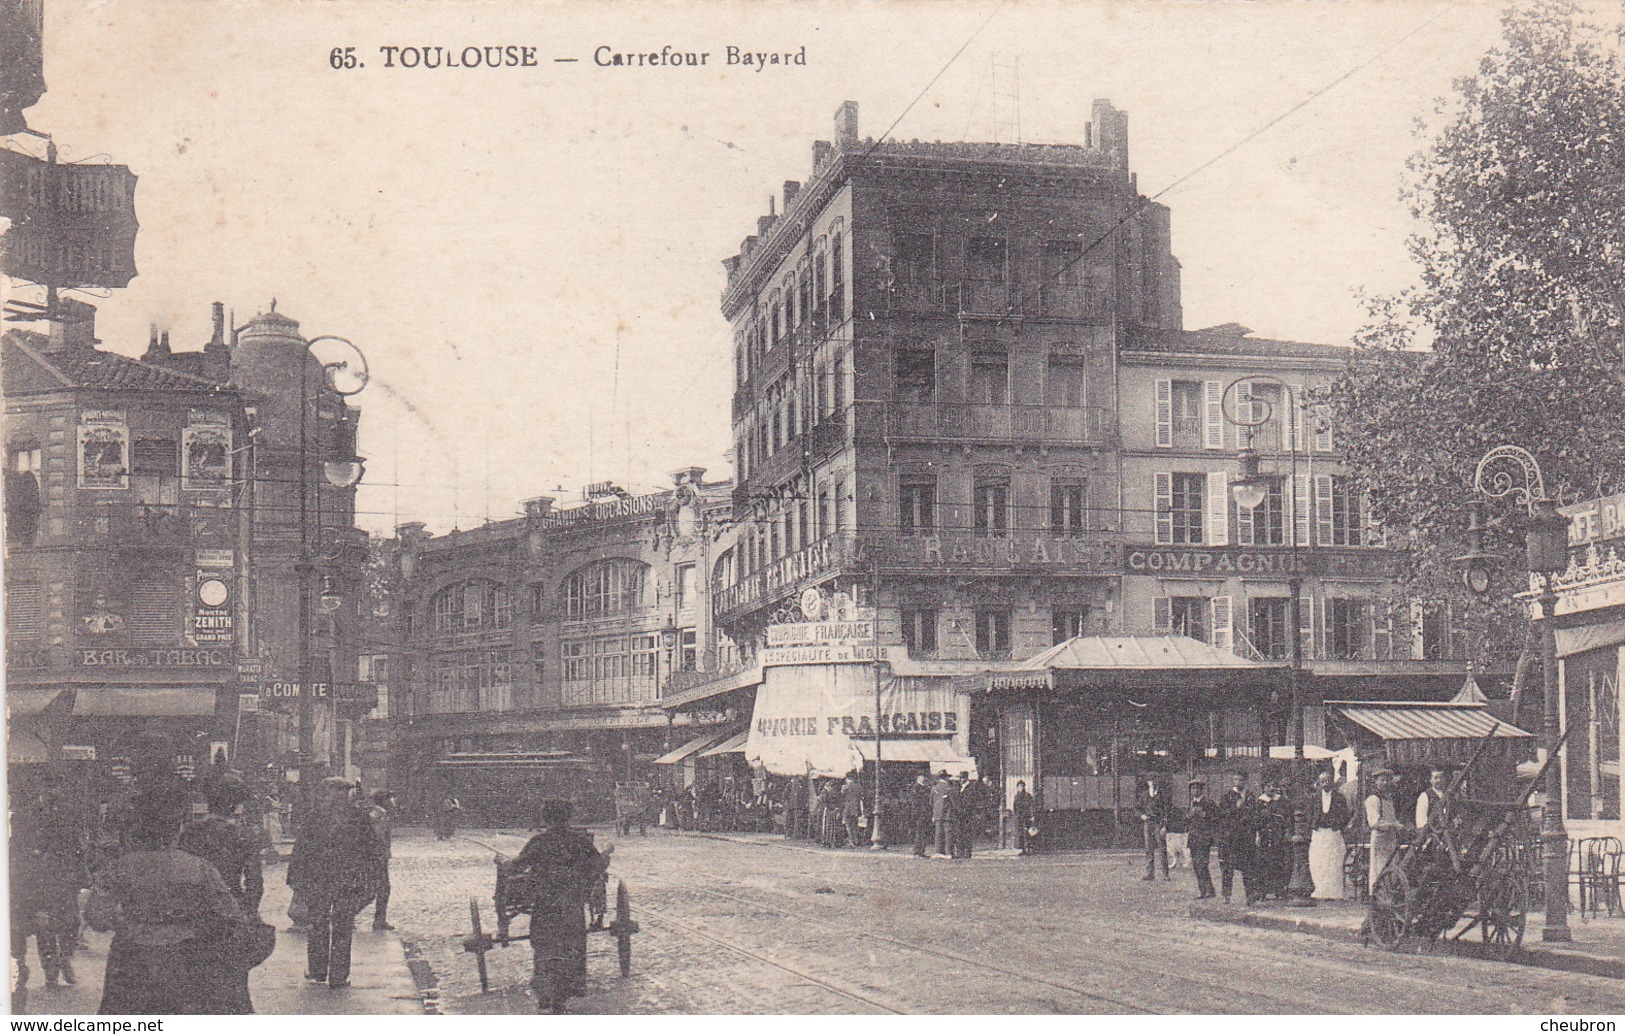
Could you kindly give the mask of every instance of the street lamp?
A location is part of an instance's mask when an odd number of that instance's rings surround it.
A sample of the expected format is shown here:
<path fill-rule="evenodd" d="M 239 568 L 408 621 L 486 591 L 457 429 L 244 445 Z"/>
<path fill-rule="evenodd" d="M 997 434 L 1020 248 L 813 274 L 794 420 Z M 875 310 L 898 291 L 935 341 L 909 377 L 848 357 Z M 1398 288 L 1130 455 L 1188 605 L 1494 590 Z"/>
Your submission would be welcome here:
<path fill-rule="evenodd" d="M 1290 907 L 1316 907 L 1308 857 L 1309 844 L 1304 707 L 1301 690 L 1302 652 L 1301 576 L 1294 565 L 1288 580 L 1290 655 L 1288 679 L 1293 755 L 1290 780 L 1292 865 L 1287 891 Z M 1220 410 L 1226 421 L 1244 429 L 1244 440 L 1238 455 L 1240 474 L 1230 489 L 1237 506 L 1254 511 L 1267 500 L 1272 479 L 1260 473 L 1259 457 L 1253 446 L 1254 431 L 1275 417 L 1274 405 L 1267 399 L 1252 395 L 1252 385 L 1261 382 L 1278 386 L 1286 403 L 1284 439 L 1288 445 L 1292 475 L 1296 476 L 1298 451 L 1300 400 L 1293 386 L 1274 376 L 1253 375 L 1230 382 L 1220 399 Z M 1226 401 L 1239 385 L 1247 385 L 1237 401 L 1246 402 L 1250 419 L 1231 414 Z M 1291 540 L 1294 552 L 1298 545 L 1294 528 Z"/>
<path fill-rule="evenodd" d="M 1532 585 L 1538 577 L 1539 590 L 1535 597 L 1542 613 L 1536 624 L 1540 631 L 1543 686 L 1543 737 L 1548 755 L 1544 804 L 1540 831 L 1545 871 L 1545 925 L 1541 934 L 1544 942 L 1570 942 L 1572 938 L 1568 923 L 1568 836 L 1564 819 L 1561 766 L 1553 762 L 1562 742 L 1556 652 L 1555 610 L 1557 602 L 1555 578 L 1568 564 L 1568 522 L 1557 511 L 1557 502 L 1547 496 L 1539 464 L 1529 452 L 1514 445 L 1500 445 L 1487 452 L 1476 466 L 1473 490 L 1489 498 L 1511 497 L 1524 506 L 1531 519 L 1526 536 L 1526 563 Z M 1494 558 L 1482 551 L 1482 512 L 1469 508 L 1470 553 L 1454 559 L 1464 564 L 1464 582 L 1476 592 L 1483 593 L 1489 588 L 1489 566 Z"/>
<path fill-rule="evenodd" d="M 357 394 L 366 386 L 369 376 L 365 357 L 349 339 L 325 334 L 305 341 L 306 356 L 301 358 L 300 371 L 298 460 L 299 536 L 298 588 L 299 750 L 301 775 L 307 804 L 315 800 L 315 730 L 316 708 L 311 663 L 313 573 L 316 569 L 312 552 L 312 516 L 310 504 L 309 417 L 313 404 L 320 412 L 320 393 L 313 399 L 308 378 L 312 359 L 321 369 L 325 389 L 344 399 Z M 364 461 L 354 455 L 353 442 L 347 438 L 337 444 L 348 449 L 349 456 L 330 456 L 322 462 L 323 479 L 334 488 L 349 489 L 358 484 L 364 473 Z M 329 616 L 343 604 L 332 576 L 324 574 L 321 607 Z M 330 654 L 328 692 L 333 694 L 337 671 Z M 331 724 L 325 735 L 329 765 L 333 757 Z M 315 520 L 320 535 L 320 513 Z"/>

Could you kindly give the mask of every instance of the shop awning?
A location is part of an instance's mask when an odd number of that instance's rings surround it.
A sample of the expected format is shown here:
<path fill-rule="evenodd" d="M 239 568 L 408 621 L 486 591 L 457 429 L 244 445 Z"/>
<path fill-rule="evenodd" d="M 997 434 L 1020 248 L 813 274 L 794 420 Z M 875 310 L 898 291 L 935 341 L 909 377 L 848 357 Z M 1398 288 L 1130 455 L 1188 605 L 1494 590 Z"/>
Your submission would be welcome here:
<path fill-rule="evenodd" d="M 731 735 L 731 728 L 710 730 L 656 759 L 653 763 L 661 765 L 677 764 L 684 761 L 709 747 L 717 744 Z"/>
<path fill-rule="evenodd" d="M 1010 673 L 1045 670 L 1132 670 L 1165 671 L 1199 669 L 1251 669 L 1279 666 L 1262 664 L 1185 636 L 1168 635 L 1164 636 L 1079 636 L 1056 645 L 1023 663 Z"/>
<path fill-rule="evenodd" d="M 1565 657 L 1593 650 L 1625 643 L 1625 619 L 1573 628 L 1555 630 L 1557 657 Z"/>
<path fill-rule="evenodd" d="M 5 702 L 8 713 L 14 717 L 40 714 L 61 695 L 63 689 L 59 687 L 55 688 L 21 687 L 7 690 L 5 694 Z"/>
<path fill-rule="evenodd" d="M 214 715 L 216 707 L 216 695 L 213 687 L 195 686 L 142 685 L 128 686 L 79 687 L 76 691 L 73 712 L 74 716 L 107 717 L 197 717 Z"/>
<path fill-rule="evenodd" d="M 1493 729 L 1496 738 L 1533 738 L 1532 734 L 1507 723 L 1498 721 L 1485 707 L 1430 703 L 1347 703 L 1332 705 L 1338 714 L 1385 741 L 1416 740 L 1477 740 L 1489 735 Z"/>
<path fill-rule="evenodd" d="M 731 754 L 743 754 L 750 730 L 746 729 L 736 733 L 720 743 L 702 752 L 700 757 L 707 757 Z"/>
<path fill-rule="evenodd" d="M 679 692 L 663 696 L 658 703 L 660 707 L 671 711 L 690 707 L 743 690 L 756 688 L 763 680 L 763 670 L 759 666 L 719 677 Z"/>
<path fill-rule="evenodd" d="M 953 772 L 975 769 L 975 761 L 960 756 L 948 739 L 905 739 L 895 740 L 883 738 L 880 745 L 880 755 L 883 762 L 924 762 L 949 768 Z M 854 740 L 853 744 L 865 761 L 873 761 L 875 757 L 875 745 L 873 741 Z"/>
<path fill-rule="evenodd" d="M 51 760 L 49 746 L 44 739 L 29 732 L 22 731 L 14 726 L 10 729 L 6 744 L 5 759 L 8 764 L 26 764 L 45 763 Z"/>

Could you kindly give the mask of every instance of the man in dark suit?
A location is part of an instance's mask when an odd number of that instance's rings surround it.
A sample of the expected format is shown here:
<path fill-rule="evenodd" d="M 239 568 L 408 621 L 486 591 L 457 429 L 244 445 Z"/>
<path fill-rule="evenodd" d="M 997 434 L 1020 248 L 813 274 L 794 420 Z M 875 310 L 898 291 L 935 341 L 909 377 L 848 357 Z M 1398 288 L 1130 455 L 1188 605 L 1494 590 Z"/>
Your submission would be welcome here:
<path fill-rule="evenodd" d="M 961 772 L 960 777 L 960 805 L 957 817 L 957 847 L 955 857 L 967 859 L 972 857 L 975 839 L 985 822 L 986 796 L 983 784 L 978 780 L 970 778 L 968 772 Z"/>
<path fill-rule="evenodd" d="M 1019 854 L 1026 855 L 1032 852 L 1034 838 L 1029 831 L 1033 829 L 1036 816 L 1035 801 L 1023 780 L 1018 780 L 1012 802 L 1012 825 Z"/>
<path fill-rule="evenodd" d="M 932 818 L 935 832 L 934 857 L 944 859 L 951 858 L 950 852 L 955 848 L 956 832 L 956 814 L 959 801 L 958 791 L 953 786 L 945 769 L 931 789 L 932 801 Z"/>
<path fill-rule="evenodd" d="M 1255 799 L 1247 787 L 1247 774 L 1237 771 L 1232 777 L 1232 787 L 1220 799 L 1220 812 L 1222 819 L 1218 844 L 1221 870 L 1221 893 L 1227 904 L 1231 899 L 1234 878 L 1238 873 L 1241 877 L 1241 891 L 1248 904 L 1254 903 L 1258 892 L 1249 879 L 1248 870 L 1252 868 L 1252 854 L 1255 835 Z"/>
<path fill-rule="evenodd" d="M 1189 784 L 1191 801 L 1187 819 L 1187 846 L 1198 889 L 1198 900 L 1215 898 L 1215 890 L 1209 869 L 1211 850 L 1223 824 L 1218 805 L 1206 796 L 1206 782 L 1200 779 L 1192 779 Z"/>
<path fill-rule="evenodd" d="M 1160 860 L 1161 876 L 1165 881 L 1169 880 L 1167 841 L 1166 837 L 1169 812 L 1168 798 L 1161 790 L 1157 776 L 1147 777 L 1145 793 L 1141 800 L 1140 817 L 1142 822 L 1147 868 L 1143 880 L 1150 881 L 1155 879 L 1155 867 Z"/>
<path fill-rule="evenodd" d="M 915 784 L 909 788 L 905 803 L 912 826 L 914 856 L 925 857 L 929 854 L 934 831 L 932 816 L 932 795 L 927 776 L 922 774 L 916 777 Z"/>
<path fill-rule="evenodd" d="M 857 773 L 853 772 L 848 775 L 840 791 L 841 813 L 846 832 L 848 846 L 855 848 L 862 846 L 862 841 L 866 839 L 859 821 L 866 814 L 864 795 Z"/>

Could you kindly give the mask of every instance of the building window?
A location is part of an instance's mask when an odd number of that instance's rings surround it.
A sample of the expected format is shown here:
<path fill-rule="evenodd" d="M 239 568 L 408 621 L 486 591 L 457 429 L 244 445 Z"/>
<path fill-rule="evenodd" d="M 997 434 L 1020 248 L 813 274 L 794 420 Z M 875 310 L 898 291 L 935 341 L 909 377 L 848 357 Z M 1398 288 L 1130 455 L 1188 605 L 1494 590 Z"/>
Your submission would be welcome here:
<path fill-rule="evenodd" d="M 1056 535 L 1075 535 L 1083 532 L 1086 528 L 1085 483 L 1081 480 L 1054 480 L 1051 485 L 1050 514 L 1050 532 Z"/>
<path fill-rule="evenodd" d="M 140 577 L 132 584 L 129 593 L 129 611 L 125 627 L 131 642 L 137 645 L 152 646 L 173 645 L 178 641 L 180 624 L 178 587 L 172 578 L 159 575 Z"/>
<path fill-rule="evenodd" d="M 1366 519 L 1363 495 L 1354 478 L 1336 475 L 1317 479 L 1322 496 L 1321 512 L 1329 515 L 1329 539 L 1322 544 L 1342 546 L 1361 546 L 1367 544 Z"/>
<path fill-rule="evenodd" d="M 1008 403 L 1008 361 L 1003 355 L 980 355 L 972 358 L 968 388 L 968 401 L 974 405 L 1004 405 Z"/>
<path fill-rule="evenodd" d="M 1088 607 L 1052 607 L 1052 643 L 1057 645 L 1085 634 L 1088 611 Z"/>
<path fill-rule="evenodd" d="M 1082 245 L 1080 241 L 1064 240 L 1060 241 L 1045 241 L 1042 246 L 1042 272 L 1045 285 L 1078 285 L 1082 278 L 1081 260 L 1082 256 Z"/>
<path fill-rule="evenodd" d="M 1447 606 L 1441 602 L 1428 601 L 1417 605 L 1418 614 L 1415 629 L 1418 659 L 1429 660 L 1441 660 L 1450 658 L 1451 640 Z"/>
<path fill-rule="evenodd" d="M 897 349 L 894 356 L 895 401 L 908 404 L 929 404 L 935 400 L 935 353 L 931 349 Z"/>
<path fill-rule="evenodd" d="M 1252 645 L 1261 657 L 1269 659 L 1283 659 L 1288 655 L 1289 647 L 1287 624 L 1289 599 L 1283 597 L 1252 598 L 1249 602 L 1249 626 Z"/>
<path fill-rule="evenodd" d="M 934 480 L 904 481 L 899 487 L 899 530 L 905 535 L 935 532 L 935 505 L 936 485 Z"/>
<path fill-rule="evenodd" d="M 830 320 L 837 323 L 844 320 L 845 269 L 843 239 L 842 235 L 837 234 L 832 237 L 830 249 L 831 275 L 831 284 L 829 298 Z"/>
<path fill-rule="evenodd" d="M 1285 521 L 1285 498 L 1284 479 L 1279 477 L 1268 478 L 1263 502 L 1250 510 L 1237 506 L 1238 533 L 1241 545 L 1282 545 L 1286 544 Z"/>
<path fill-rule="evenodd" d="M 937 634 L 938 612 L 935 608 L 903 607 L 902 612 L 902 634 L 910 657 L 928 657 L 934 655 L 938 648 Z"/>
<path fill-rule="evenodd" d="M 544 619 L 547 609 L 547 593 L 546 586 L 541 583 L 536 583 L 529 586 L 530 620 L 532 624 L 538 623 Z"/>
<path fill-rule="evenodd" d="M 31 545 L 36 539 L 42 507 L 40 491 L 40 474 L 43 454 L 39 447 L 33 443 L 9 448 L 4 479 L 4 504 L 7 541 L 13 545 Z"/>
<path fill-rule="evenodd" d="M 695 564 L 681 564 L 676 567 L 674 581 L 675 604 L 678 610 L 686 609 L 694 602 L 695 582 Z"/>
<path fill-rule="evenodd" d="M 178 471 L 178 450 L 175 440 L 159 439 L 137 439 L 132 446 L 132 474 L 176 477 Z"/>
<path fill-rule="evenodd" d="M 679 670 L 686 672 L 693 672 L 698 670 L 698 649 L 697 630 L 692 628 L 686 628 L 681 631 L 679 666 Z"/>
<path fill-rule="evenodd" d="M 36 644 L 41 635 L 43 595 L 41 587 L 37 584 L 11 582 L 9 578 L 5 591 L 6 638 L 10 642 L 18 644 Z"/>
<path fill-rule="evenodd" d="M 530 647 L 530 657 L 532 673 L 533 685 L 539 688 L 545 683 L 545 673 L 546 645 L 541 642 L 531 642 Z"/>
<path fill-rule="evenodd" d="M 1009 532 L 1009 483 L 1003 480 L 990 481 L 978 481 L 974 487 L 974 529 L 977 535 L 1003 536 Z"/>
<path fill-rule="evenodd" d="M 1169 634 L 1185 636 L 1205 643 L 1211 640 L 1209 624 L 1209 602 L 1206 597 L 1168 597 L 1168 622 L 1166 630 Z"/>
<path fill-rule="evenodd" d="M 1203 523 L 1207 481 L 1205 473 L 1176 473 L 1156 475 L 1156 539 L 1158 544 L 1203 545 Z"/>
<path fill-rule="evenodd" d="M 1006 275 L 1006 240 L 1002 237 L 972 237 L 967 244 L 967 279 L 975 281 L 1004 282 Z"/>
<path fill-rule="evenodd" d="M 445 634 L 504 630 L 512 627 L 513 609 L 511 593 L 507 586 L 488 580 L 476 580 L 448 586 L 435 594 L 432 601 L 435 633 Z"/>
<path fill-rule="evenodd" d="M 1008 659 L 1011 653 L 1010 629 L 1011 611 L 1004 609 L 978 609 L 975 614 L 975 645 L 981 659 Z"/>
<path fill-rule="evenodd" d="M 1366 656 L 1370 646 L 1373 615 L 1370 601 L 1329 597 L 1326 601 L 1325 622 L 1328 654 L 1335 659 L 1360 659 Z"/>
<path fill-rule="evenodd" d="M 589 565 L 566 578 L 564 590 L 566 617 L 574 620 L 638 609 L 645 605 L 646 564 L 627 560 L 605 560 Z"/>
<path fill-rule="evenodd" d="M 1171 383 L 1172 425 L 1172 447 L 1193 449 L 1202 447 L 1204 423 L 1204 386 L 1202 382 L 1176 380 Z"/>
<path fill-rule="evenodd" d="M 832 374 L 832 399 L 834 412 L 839 413 L 845 410 L 845 366 L 844 357 L 838 356 L 834 359 Z"/>
<path fill-rule="evenodd" d="M 1085 403 L 1085 367 L 1082 357 L 1068 356 L 1051 356 L 1048 365 L 1045 393 L 1045 404 L 1051 407 L 1066 408 L 1081 408 Z"/>
<path fill-rule="evenodd" d="M 915 284 L 924 284 L 936 276 L 934 253 L 935 240 L 932 233 L 903 233 L 895 234 L 895 246 L 894 273 L 898 283 Z"/>

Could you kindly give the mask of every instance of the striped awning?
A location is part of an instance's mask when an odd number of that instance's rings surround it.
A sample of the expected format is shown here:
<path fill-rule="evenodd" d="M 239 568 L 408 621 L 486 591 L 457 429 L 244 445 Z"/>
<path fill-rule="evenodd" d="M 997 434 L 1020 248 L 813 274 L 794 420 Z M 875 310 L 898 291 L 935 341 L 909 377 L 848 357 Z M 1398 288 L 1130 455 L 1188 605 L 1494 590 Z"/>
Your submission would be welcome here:
<path fill-rule="evenodd" d="M 1483 706 L 1434 703 L 1385 703 L 1352 703 L 1335 705 L 1336 713 L 1385 741 L 1482 739 L 1493 731 L 1496 738 L 1533 739 L 1532 734 L 1508 723 L 1499 721 Z"/>
<path fill-rule="evenodd" d="M 660 765 L 678 764 L 729 737 L 732 732 L 731 728 L 711 729 L 656 759 L 653 763 Z"/>
<path fill-rule="evenodd" d="M 740 754 L 744 752 L 749 733 L 748 729 L 736 733 L 720 743 L 702 752 L 700 757 L 709 757 L 736 753 Z"/>
<path fill-rule="evenodd" d="M 107 717 L 197 717 L 214 715 L 216 707 L 216 690 L 211 686 L 134 685 L 128 686 L 84 686 L 76 689 L 73 710 L 74 716 Z"/>

